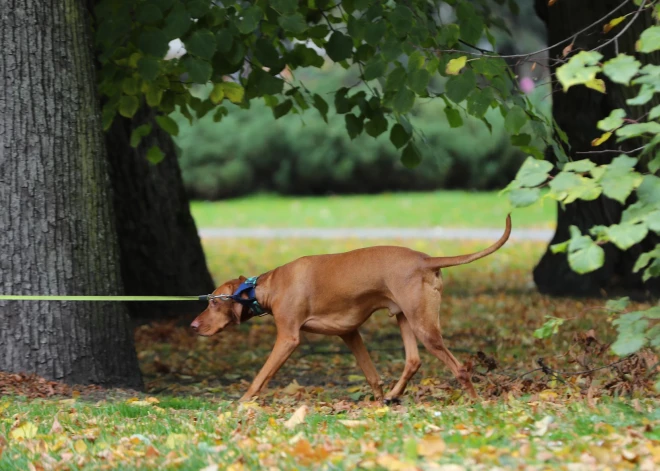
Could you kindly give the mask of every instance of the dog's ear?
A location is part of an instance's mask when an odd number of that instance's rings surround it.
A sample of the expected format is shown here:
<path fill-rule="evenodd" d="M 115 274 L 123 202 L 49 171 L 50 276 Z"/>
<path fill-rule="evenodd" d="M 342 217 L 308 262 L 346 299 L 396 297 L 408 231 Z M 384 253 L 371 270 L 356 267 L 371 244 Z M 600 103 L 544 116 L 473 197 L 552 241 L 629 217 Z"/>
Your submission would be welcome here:
<path fill-rule="evenodd" d="M 238 325 L 241 323 L 241 320 L 244 307 L 243 305 L 237 302 L 233 302 L 232 311 L 232 315 L 233 313 L 235 323 Z"/>
<path fill-rule="evenodd" d="M 241 274 L 238 278 L 241 283 L 247 280 L 248 279 L 244 276 L 242 275 Z"/>

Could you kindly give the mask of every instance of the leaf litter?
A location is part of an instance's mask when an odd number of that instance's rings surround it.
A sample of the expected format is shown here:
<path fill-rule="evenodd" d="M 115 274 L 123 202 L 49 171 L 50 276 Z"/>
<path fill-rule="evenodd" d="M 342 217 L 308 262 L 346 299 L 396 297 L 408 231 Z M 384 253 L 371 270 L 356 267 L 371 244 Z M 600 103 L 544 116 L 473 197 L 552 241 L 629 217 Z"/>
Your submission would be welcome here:
<path fill-rule="evenodd" d="M 517 243 L 514 250 L 508 247 L 478 264 L 445 271 L 447 286 L 440 315 L 447 345 L 470 369 L 481 401 L 471 402 L 441 363 L 420 348 L 422 367 L 410 383 L 400 403 L 389 406 L 372 401 L 371 392 L 349 351 L 335 338 L 309 335 L 278 373 L 260 399 L 240 405 L 236 403 L 266 359 L 276 335 L 272 319 L 266 317 L 211 338 L 197 337 L 178 321 L 162 322 L 138 328 L 134 335 L 147 393 L 65 385 L 32 376 L 0 374 L 0 469 L 64 470 L 69 469 L 343 469 L 429 470 L 504 469 L 632 469 L 651 470 L 660 467 L 660 412 L 653 384 L 658 358 L 650 349 L 622 359 L 609 352 L 615 333 L 610 317 L 597 309 L 605 301 L 550 298 L 534 292 L 529 273 L 543 246 Z M 294 258 L 295 252 L 314 253 L 306 243 L 281 247 L 261 241 L 257 258 L 249 245 L 240 250 L 223 240 L 223 247 L 205 244 L 217 280 L 244 273 L 246 265 L 254 275 Z M 376 313 L 361 330 L 386 390 L 396 382 L 405 362 L 397 325 L 385 313 Z M 533 337 L 547 315 L 566 320 L 557 334 L 545 340 Z M 356 248 L 360 241 L 329 242 L 328 252 Z M 447 253 L 463 253 L 477 248 L 479 244 L 463 243 L 445 248 Z M 218 253 L 234 261 L 218 269 L 212 261 Z M 431 242 L 421 241 L 414 249 L 437 253 Z M 645 307 L 633 302 L 630 309 Z"/>

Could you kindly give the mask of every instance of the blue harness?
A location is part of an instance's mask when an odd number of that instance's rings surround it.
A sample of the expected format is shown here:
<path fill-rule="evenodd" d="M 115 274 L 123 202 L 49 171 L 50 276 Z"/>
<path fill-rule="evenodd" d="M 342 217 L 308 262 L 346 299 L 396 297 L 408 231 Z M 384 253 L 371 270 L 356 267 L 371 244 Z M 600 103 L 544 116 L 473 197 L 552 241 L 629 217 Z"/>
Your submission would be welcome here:
<path fill-rule="evenodd" d="M 256 292 L 257 276 L 251 277 L 239 285 L 239 286 L 231 296 L 230 298 L 234 301 L 239 303 L 249 308 L 257 315 L 265 314 L 265 312 L 256 299 Z M 247 298 L 242 297 L 243 293 L 247 294 Z"/>
<path fill-rule="evenodd" d="M 247 279 L 239 285 L 239 287 L 230 295 L 223 294 L 217 295 L 212 294 L 199 296 L 199 301 L 209 301 L 213 299 L 230 300 L 234 301 L 252 310 L 257 316 L 261 316 L 267 314 L 265 310 L 261 307 L 256 298 L 256 286 L 258 277 L 256 276 Z M 247 294 L 247 298 L 242 297 L 243 294 Z"/>

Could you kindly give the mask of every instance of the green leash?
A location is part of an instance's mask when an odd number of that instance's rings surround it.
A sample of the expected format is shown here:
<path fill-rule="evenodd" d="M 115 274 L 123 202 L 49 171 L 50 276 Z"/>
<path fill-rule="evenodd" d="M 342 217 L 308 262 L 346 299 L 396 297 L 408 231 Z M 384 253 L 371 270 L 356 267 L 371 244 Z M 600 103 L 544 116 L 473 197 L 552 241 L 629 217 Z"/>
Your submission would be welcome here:
<path fill-rule="evenodd" d="M 47 295 L 43 296 L 33 295 L 0 295 L 0 301 L 4 300 L 23 301 L 100 301 L 104 302 L 115 301 L 124 301 L 128 302 L 143 301 L 208 301 L 208 295 L 194 296 L 67 296 Z"/>

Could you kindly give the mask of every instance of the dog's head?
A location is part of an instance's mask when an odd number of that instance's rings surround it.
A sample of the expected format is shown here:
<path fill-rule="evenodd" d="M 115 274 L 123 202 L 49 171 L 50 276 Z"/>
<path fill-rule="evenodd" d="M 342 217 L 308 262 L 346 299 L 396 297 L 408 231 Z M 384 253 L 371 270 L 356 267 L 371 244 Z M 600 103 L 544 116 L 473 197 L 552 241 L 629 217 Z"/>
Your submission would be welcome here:
<path fill-rule="evenodd" d="M 206 336 L 211 336 L 221 331 L 230 324 L 239 324 L 243 313 L 244 306 L 241 304 L 232 300 L 225 300 L 214 298 L 209 301 L 208 307 L 200 314 L 195 319 L 191 324 L 191 328 L 195 330 L 199 335 Z M 218 287 L 213 293 L 213 295 L 231 295 L 246 278 L 241 275 L 239 278 L 230 280 Z"/>

